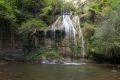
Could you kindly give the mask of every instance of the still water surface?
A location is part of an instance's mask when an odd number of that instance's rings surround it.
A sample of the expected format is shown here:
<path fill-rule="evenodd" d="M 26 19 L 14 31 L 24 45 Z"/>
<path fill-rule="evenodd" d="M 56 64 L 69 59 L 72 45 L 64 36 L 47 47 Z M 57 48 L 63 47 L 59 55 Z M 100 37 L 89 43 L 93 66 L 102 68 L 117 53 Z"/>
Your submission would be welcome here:
<path fill-rule="evenodd" d="M 76 65 L 48 65 L 42 64 L 38 65 L 34 64 L 8 64 L 6 65 L 1 65 L 0 68 L 0 80 L 120 80 L 120 72 L 119 70 L 115 71 L 112 71 L 113 68 L 108 66 L 100 65 L 96 64 L 92 64 Z"/>

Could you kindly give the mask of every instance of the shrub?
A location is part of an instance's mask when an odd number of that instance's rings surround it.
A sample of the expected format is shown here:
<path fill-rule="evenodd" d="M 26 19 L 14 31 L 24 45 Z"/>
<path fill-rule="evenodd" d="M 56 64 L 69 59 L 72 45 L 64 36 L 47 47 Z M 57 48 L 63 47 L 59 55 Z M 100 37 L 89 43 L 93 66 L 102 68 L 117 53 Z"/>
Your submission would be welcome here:
<path fill-rule="evenodd" d="M 46 57 L 48 60 L 48 58 L 51 59 L 58 58 L 59 57 L 58 50 L 55 48 L 39 48 L 35 50 L 28 54 L 26 57 L 27 60 L 39 60 L 43 58 L 41 57 Z"/>

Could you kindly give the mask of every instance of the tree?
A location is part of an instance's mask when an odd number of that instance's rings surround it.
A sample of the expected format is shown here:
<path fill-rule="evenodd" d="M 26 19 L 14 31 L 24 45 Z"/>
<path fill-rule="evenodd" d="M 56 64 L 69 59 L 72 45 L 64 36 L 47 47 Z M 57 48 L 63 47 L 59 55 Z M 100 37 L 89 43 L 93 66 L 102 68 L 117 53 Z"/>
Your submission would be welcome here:
<path fill-rule="evenodd" d="M 103 54 L 105 56 L 111 59 L 112 58 L 120 63 L 120 61 L 118 59 L 120 56 L 119 52 L 120 54 L 120 26 L 119 28 L 120 24 L 120 16 L 119 18 L 120 12 L 120 8 L 119 4 L 120 4 L 118 1 L 117 7 L 116 5 L 114 8 L 108 15 L 103 22 L 98 25 L 100 26 L 96 28 L 95 38 L 94 39 L 93 44 L 97 53 Z"/>

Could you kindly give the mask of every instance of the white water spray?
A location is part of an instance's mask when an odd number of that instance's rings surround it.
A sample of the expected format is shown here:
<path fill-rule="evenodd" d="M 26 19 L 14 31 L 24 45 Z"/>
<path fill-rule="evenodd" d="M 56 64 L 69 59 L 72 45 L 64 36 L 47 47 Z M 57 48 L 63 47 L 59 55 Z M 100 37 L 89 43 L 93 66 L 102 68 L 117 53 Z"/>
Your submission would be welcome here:
<path fill-rule="evenodd" d="M 65 39 L 69 41 L 67 41 L 69 45 L 70 43 L 71 45 L 70 41 L 75 41 L 71 43 L 74 44 L 74 47 L 79 45 L 81 48 L 81 57 L 83 57 L 84 59 L 85 53 L 84 40 L 82 30 L 80 26 L 80 21 L 79 16 L 72 16 L 72 19 L 70 15 L 64 15 L 60 17 L 59 17 L 53 25 L 52 24 L 50 28 L 52 28 L 50 29 L 54 31 L 57 30 L 64 30 L 66 34 L 65 38 L 67 38 Z"/>

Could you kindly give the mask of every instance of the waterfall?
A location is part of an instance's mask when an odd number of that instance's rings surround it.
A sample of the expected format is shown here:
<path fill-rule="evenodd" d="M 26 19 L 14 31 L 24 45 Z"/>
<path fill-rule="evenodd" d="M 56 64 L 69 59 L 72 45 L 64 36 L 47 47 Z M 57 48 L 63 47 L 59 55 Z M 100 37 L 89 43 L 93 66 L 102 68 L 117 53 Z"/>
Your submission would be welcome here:
<path fill-rule="evenodd" d="M 85 44 L 82 31 L 81 28 L 80 26 L 80 31 L 82 43 L 81 47 L 82 45 L 82 56 L 84 59 L 85 55 Z"/>
<path fill-rule="evenodd" d="M 76 31 L 72 22 L 72 20 L 71 20 L 69 15 L 63 15 L 63 26 L 65 30 L 66 34 L 66 35 L 70 41 L 70 39 L 71 37 L 74 41 L 75 46 L 76 44 Z"/>
<path fill-rule="evenodd" d="M 79 53 L 81 53 L 81 57 L 84 58 L 85 54 L 85 48 L 83 35 L 82 30 L 80 26 L 80 20 L 79 16 L 74 16 L 66 15 L 62 15 L 64 16 L 60 16 L 55 22 L 56 23 L 52 23 L 54 24 L 50 26 L 51 31 L 54 31 L 54 37 L 56 35 L 55 32 L 57 30 L 61 30 L 65 31 L 66 35 L 65 36 L 64 42 L 68 42 L 64 45 L 68 44 L 74 44 L 72 47 L 75 48 L 75 50 L 77 50 L 77 47 L 80 46 L 81 47 L 81 51 Z M 78 52 L 77 51 L 74 52 L 77 53 L 78 55 Z M 69 45 L 70 48 L 72 46 Z"/>
<path fill-rule="evenodd" d="M 73 17 L 73 20 L 72 20 L 74 24 L 75 27 L 76 25 L 76 30 L 79 30 L 77 32 L 79 35 L 79 37 L 81 41 L 81 45 L 82 51 L 81 51 L 83 59 L 85 56 L 85 44 L 83 34 L 80 24 L 80 20 L 79 16 L 77 16 Z"/>

